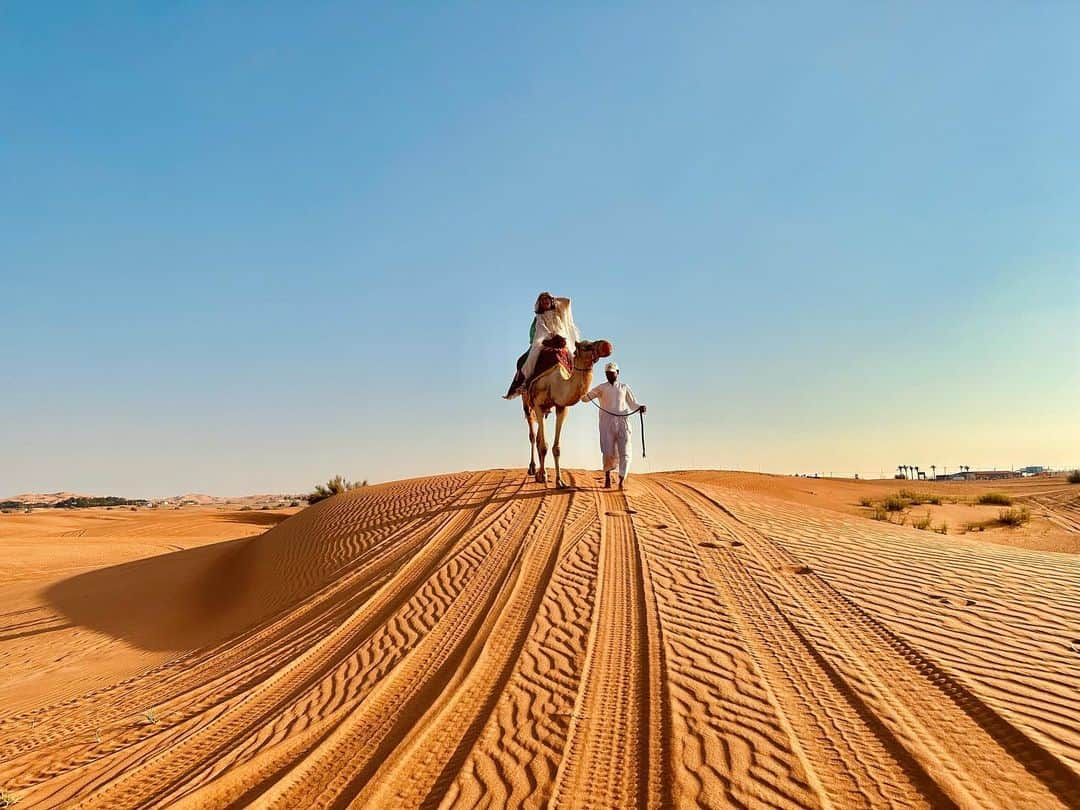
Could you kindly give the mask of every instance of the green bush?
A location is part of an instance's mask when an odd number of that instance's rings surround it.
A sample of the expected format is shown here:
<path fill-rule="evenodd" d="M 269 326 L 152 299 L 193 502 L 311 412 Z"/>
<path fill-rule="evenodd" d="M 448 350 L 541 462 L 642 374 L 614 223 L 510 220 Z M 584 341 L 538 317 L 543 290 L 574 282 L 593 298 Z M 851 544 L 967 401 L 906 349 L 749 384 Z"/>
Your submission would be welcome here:
<path fill-rule="evenodd" d="M 1030 521 L 1031 516 L 1029 508 L 1024 507 L 1006 509 L 1000 510 L 998 518 L 999 523 L 1007 526 L 1016 527 L 1025 524 Z"/>
<path fill-rule="evenodd" d="M 977 503 L 981 505 L 993 505 L 1010 506 L 1013 502 L 1011 497 L 1003 493 L 995 492 L 981 494 L 977 499 Z"/>
<path fill-rule="evenodd" d="M 903 510 L 908 503 L 898 495 L 891 495 L 882 500 L 882 506 L 886 511 L 893 512 L 898 512 Z"/>
<path fill-rule="evenodd" d="M 1080 484 L 1080 469 L 1076 469 L 1078 470 L 1074 470 L 1067 475 L 1067 479 L 1068 483 L 1073 484 Z"/>
<path fill-rule="evenodd" d="M 367 481 L 353 482 L 347 481 L 342 475 L 337 475 L 328 480 L 326 484 L 319 484 L 312 493 L 306 497 L 310 505 L 330 497 L 354 489 L 367 486 Z"/>
<path fill-rule="evenodd" d="M 924 517 L 914 521 L 912 525 L 919 530 L 928 530 L 931 526 L 932 520 L 929 510 Z"/>

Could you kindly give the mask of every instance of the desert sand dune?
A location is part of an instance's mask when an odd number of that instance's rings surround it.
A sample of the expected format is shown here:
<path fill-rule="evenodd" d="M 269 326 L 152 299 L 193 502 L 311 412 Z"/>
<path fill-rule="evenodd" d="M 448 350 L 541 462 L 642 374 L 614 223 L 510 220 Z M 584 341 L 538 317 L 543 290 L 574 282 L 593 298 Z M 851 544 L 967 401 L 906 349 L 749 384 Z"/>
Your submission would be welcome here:
<path fill-rule="evenodd" d="M 14 559 L 35 545 L 28 523 L 0 524 L 0 567 L 19 572 L 16 606 L 0 615 L 0 660 L 23 674 L 0 689 L 0 788 L 21 796 L 21 807 L 511 807 L 1044 808 L 1080 806 L 1080 557 L 920 532 L 821 507 L 778 480 L 701 472 L 634 477 L 625 493 L 598 489 L 595 473 L 571 472 L 574 488 L 558 492 L 527 481 L 521 470 L 495 470 L 396 482 L 348 492 L 304 510 L 271 528 L 238 525 L 216 543 L 111 558 L 70 552 L 76 564 L 17 568 Z M 1069 530 L 1072 492 L 1049 490 L 1024 494 Z M 62 527 L 86 533 L 67 541 L 93 543 L 94 523 Z"/>

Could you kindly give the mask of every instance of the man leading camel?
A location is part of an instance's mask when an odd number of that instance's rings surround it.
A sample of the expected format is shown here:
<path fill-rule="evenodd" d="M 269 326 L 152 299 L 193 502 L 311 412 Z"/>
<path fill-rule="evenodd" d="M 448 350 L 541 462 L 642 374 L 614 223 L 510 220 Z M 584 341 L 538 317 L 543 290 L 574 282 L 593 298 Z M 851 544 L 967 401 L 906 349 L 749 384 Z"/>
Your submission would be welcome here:
<path fill-rule="evenodd" d="M 639 410 L 646 413 L 646 406 L 637 402 L 631 389 L 625 384 L 618 381 L 619 369 L 616 363 L 610 361 L 605 367 L 606 382 L 595 387 L 582 397 L 582 401 L 599 400 L 600 409 L 599 420 L 600 441 L 605 475 L 605 487 L 611 487 L 611 472 L 617 468 L 619 472 L 619 489 L 624 487 L 630 464 L 632 430 L 628 418 Z"/>

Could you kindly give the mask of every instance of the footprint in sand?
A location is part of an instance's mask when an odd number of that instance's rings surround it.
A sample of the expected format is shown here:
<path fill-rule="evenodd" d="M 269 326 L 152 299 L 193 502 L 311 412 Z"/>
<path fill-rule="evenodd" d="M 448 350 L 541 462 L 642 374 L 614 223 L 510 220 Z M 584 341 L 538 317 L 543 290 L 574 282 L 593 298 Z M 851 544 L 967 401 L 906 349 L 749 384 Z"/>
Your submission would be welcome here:
<path fill-rule="evenodd" d="M 742 546 L 742 542 L 735 540 L 729 542 L 725 541 L 720 541 L 719 539 L 715 541 L 703 541 L 697 544 L 699 547 L 706 548 L 718 548 L 727 547 L 734 548 Z"/>
<path fill-rule="evenodd" d="M 812 573 L 812 568 L 804 564 L 793 563 L 780 566 L 776 569 L 778 571 L 792 574 L 801 575 Z"/>
<path fill-rule="evenodd" d="M 955 607 L 970 607 L 976 605 L 976 601 L 965 597 L 949 596 L 937 594 L 930 594 L 929 598 L 936 601 L 940 604 Z"/>
<path fill-rule="evenodd" d="M 665 529 L 669 528 L 668 524 L 660 523 L 661 524 L 656 524 L 656 528 L 659 529 Z"/>

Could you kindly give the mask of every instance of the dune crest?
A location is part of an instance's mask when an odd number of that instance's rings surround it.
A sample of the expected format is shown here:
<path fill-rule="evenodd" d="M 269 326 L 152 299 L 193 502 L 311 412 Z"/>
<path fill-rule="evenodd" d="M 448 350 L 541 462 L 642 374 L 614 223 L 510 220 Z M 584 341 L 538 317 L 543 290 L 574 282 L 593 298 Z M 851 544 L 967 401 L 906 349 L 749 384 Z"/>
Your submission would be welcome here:
<path fill-rule="evenodd" d="M 24 807 L 729 807 L 1080 807 L 1080 557 L 957 540 L 769 498 L 703 473 L 635 476 L 625 493 L 596 489 L 596 475 L 563 471 L 575 488 L 559 492 L 528 482 L 521 470 L 495 470 L 397 482 L 354 490 L 306 509 L 258 536 L 80 574 L 45 590 L 55 620 L 104 633 L 140 650 L 192 649 L 113 683 L 12 713 L 0 709 L 0 788 L 22 795 Z M 144 619 L 86 604 L 82 593 L 125 589 L 131 610 L 146 604 Z"/>

